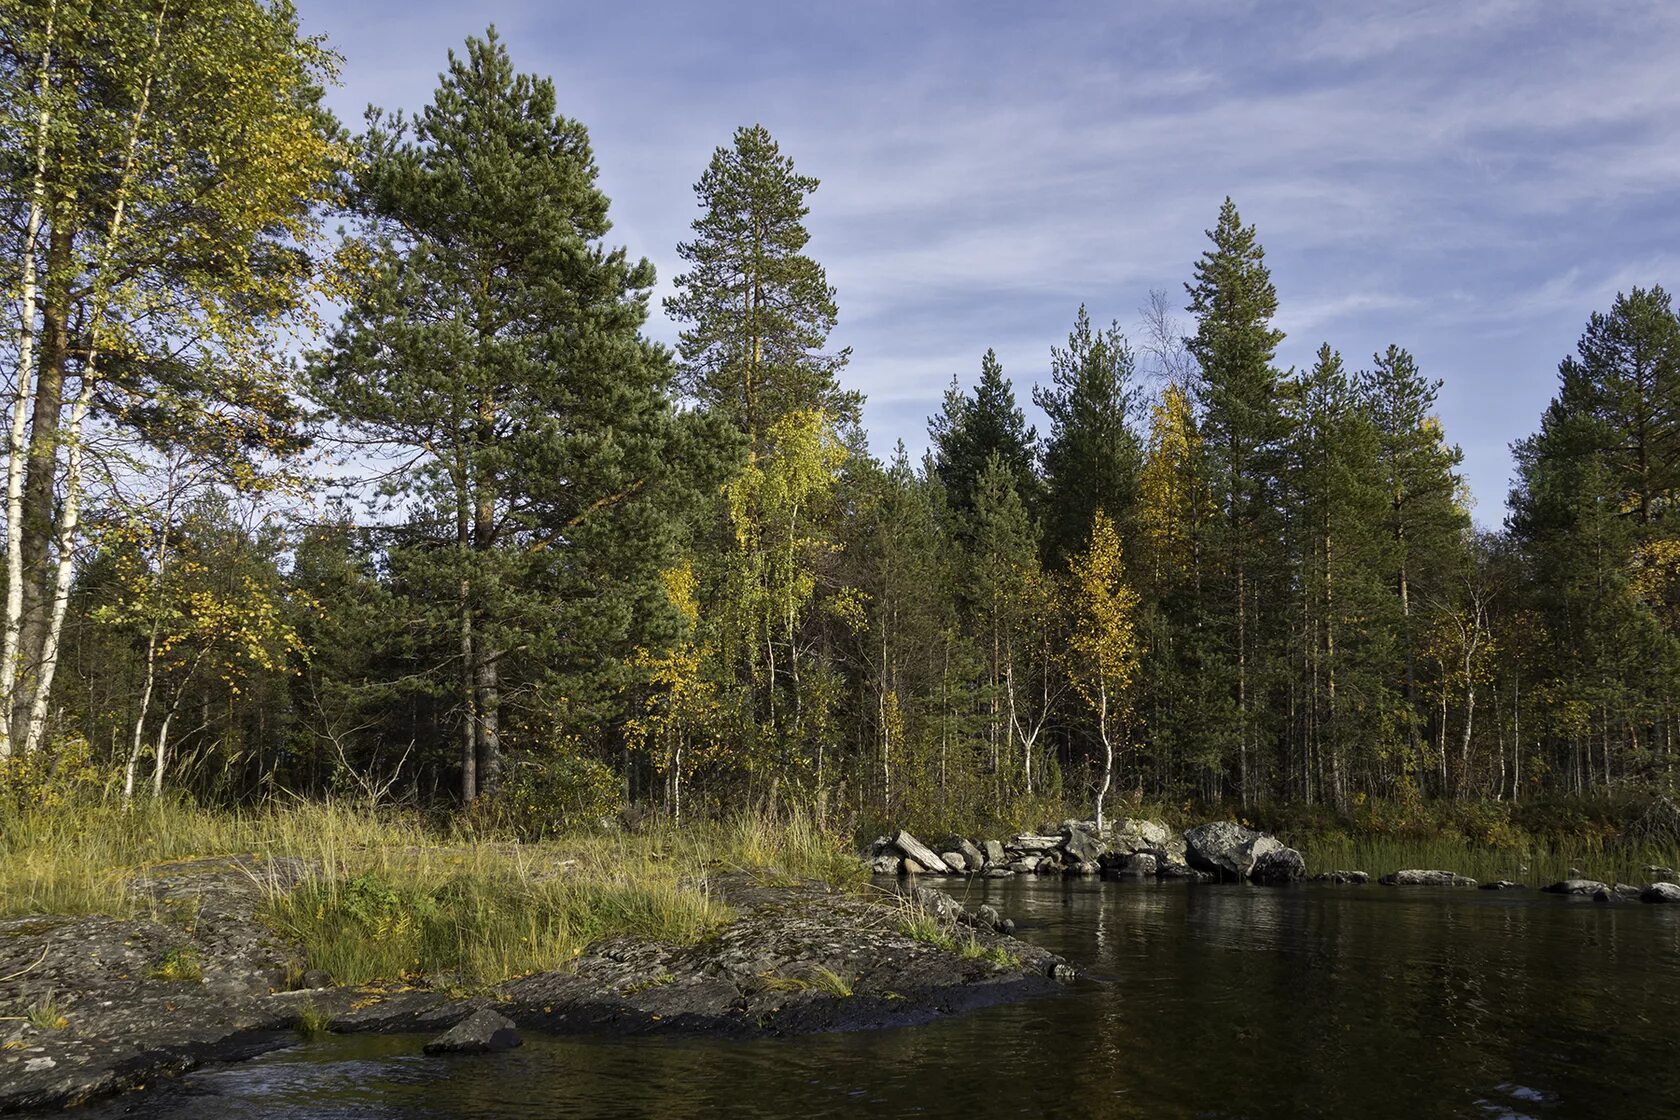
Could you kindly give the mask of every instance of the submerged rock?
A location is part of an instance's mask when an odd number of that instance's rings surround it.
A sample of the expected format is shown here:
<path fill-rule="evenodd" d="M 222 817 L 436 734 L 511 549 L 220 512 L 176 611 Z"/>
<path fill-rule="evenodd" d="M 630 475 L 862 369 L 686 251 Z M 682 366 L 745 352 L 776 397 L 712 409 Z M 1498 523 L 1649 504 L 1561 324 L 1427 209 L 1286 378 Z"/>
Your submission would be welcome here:
<path fill-rule="evenodd" d="M 424 1051 L 428 1054 L 453 1053 L 485 1053 L 506 1051 L 523 1045 L 514 1022 L 497 1012 L 486 1007 L 474 1013 L 445 1032 L 425 1044 Z"/>
<path fill-rule="evenodd" d="M 1644 902 L 1654 904 L 1680 904 L 1680 884 L 1669 882 L 1655 882 L 1645 887 L 1640 893 L 1640 899 Z"/>
<path fill-rule="evenodd" d="M 1572 878 L 1547 885 L 1540 889 L 1547 893 L 1587 896 L 1593 895 L 1600 891 L 1612 891 L 1609 885 L 1600 881 L 1576 878 Z"/>
<path fill-rule="evenodd" d="M 1296 850 L 1285 846 L 1264 853 L 1256 860 L 1250 872 L 1250 878 L 1257 883 L 1277 885 L 1298 881 L 1306 876 L 1305 858 Z"/>
<path fill-rule="evenodd" d="M 1486 890 L 1504 890 L 1523 889 L 1525 885 L 1513 881 L 1502 879 L 1481 883 L 1479 889 Z"/>
<path fill-rule="evenodd" d="M 1402 869 L 1384 876 L 1379 881 L 1382 885 L 1395 886 L 1423 886 L 1474 887 L 1478 885 L 1477 880 L 1448 871 L 1429 869 Z"/>
<path fill-rule="evenodd" d="M 1367 872 L 1356 870 L 1334 870 L 1320 873 L 1314 876 L 1314 881 L 1325 882 L 1341 885 L 1365 885 L 1369 883 L 1370 877 Z"/>
<path fill-rule="evenodd" d="M 1601 887 L 1592 893 L 1592 898 L 1595 903 L 1622 903 L 1627 901 L 1624 895 L 1610 887 Z"/>

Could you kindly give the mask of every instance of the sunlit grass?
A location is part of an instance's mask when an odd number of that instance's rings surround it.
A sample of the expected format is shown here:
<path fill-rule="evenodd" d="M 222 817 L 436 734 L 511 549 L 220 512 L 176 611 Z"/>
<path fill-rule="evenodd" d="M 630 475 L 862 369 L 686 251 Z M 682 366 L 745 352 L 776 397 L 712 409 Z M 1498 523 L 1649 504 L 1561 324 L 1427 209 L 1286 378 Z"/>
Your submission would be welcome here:
<path fill-rule="evenodd" d="M 800 816 L 774 824 L 752 818 L 681 828 L 662 824 L 637 832 L 598 829 L 529 845 L 408 814 L 373 814 L 328 803 L 302 803 L 247 812 L 214 811 L 167 799 L 128 810 L 97 804 L 58 806 L 51 813 L 23 810 L 0 816 L 0 914 L 132 915 L 155 905 L 130 889 L 135 876 L 148 866 L 186 858 L 254 854 L 251 875 L 262 896 L 260 914 L 302 951 L 295 968 L 322 968 L 341 984 L 410 978 L 471 990 L 527 973 L 563 968 L 597 940 L 620 935 L 691 944 L 731 917 L 709 884 L 721 872 L 744 871 L 768 883 L 822 882 L 844 889 L 861 888 L 868 870 L 842 840 Z M 186 954 L 157 966 L 159 977 L 190 980 L 197 958 Z M 262 866 L 284 859 L 300 860 L 304 876 L 264 876 Z M 156 916 L 175 921 L 176 909 L 158 904 Z"/>

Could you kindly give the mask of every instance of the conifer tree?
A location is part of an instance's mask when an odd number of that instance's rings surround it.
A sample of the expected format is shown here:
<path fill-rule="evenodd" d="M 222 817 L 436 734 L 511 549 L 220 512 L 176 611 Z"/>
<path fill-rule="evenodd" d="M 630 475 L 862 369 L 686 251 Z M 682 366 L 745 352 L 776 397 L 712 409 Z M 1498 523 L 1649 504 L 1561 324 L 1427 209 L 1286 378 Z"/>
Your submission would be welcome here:
<path fill-rule="evenodd" d="M 1049 416 L 1050 428 L 1043 451 L 1045 497 L 1044 544 L 1048 556 L 1056 561 L 1083 547 L 1099 508 L 1128 525 L 1135 504 L 1140 455 L 1138 440 L 1129 423 L 1139 401 L 1131 350 L 1117 323 L 1096 330 L 1082 304 L 1065 348 L 1052 348 L 1051 384 L 1034 390 L 1034 400 Z"/>
<path fill-rule="evenodd" d="M 1038 481 L 1035 469 L 1037 435 L 1016 403 L 1014 392 L 993 350 L 988 349 L 982 359 L 981 376 L 971 395 L 961 389 L 955 379 L 945 395 L 942 411 L 928 423 L 937 472 L 946 489 L 951 506 L 961 514 L 974 510 L 979 480 L 995 455 L 1012 476 L 1014 489 L 1030 507 L 1034 504 Z"/>
<path fill-rule="evenodd" d="M 1256 743 L 1262 698 L 1255 691 L 1269 668 L 1269 640 L 1278 620 L 1262 617 L 1262 605 L 1275 603 L 1274 586 L 1278 580 L 1275 515 L 1281 467 L 1280 454 L 1289 429 L 1283 406 L 1286 389 L 1272 361 L 1284 334 L 1271 325 L 1278 301 L 1254 226 L 1244 226 L 1232 200 L 1225 199 L 1215 228 L 1206 232 L 1212 244 L 1195 266 L 1195 282 L 1186 286 L 1197 331 L 1186 343 L 1199 368 L 1196 386 L 1210 458 L 1213 492 L 1221 514 L 1214 536 L 1227 600 L 1220 629 L 1235 674 L 1237 787 L 1245 805 L 1251 800 L 1250 755 Z"/>
<path fill-rule="evenodd" d="M 805 222 L 818 179 L 798 173 L 762 124 L 738 128 L 731 146 L 718 148 L 694 189 L 703 212 L 693 223 L 695 238 L 677 246 L 687 270 L 675 279 L 676 294 L 665 301 L 667 314 L 686 325 L 680 336 L 683 392 L 727 416 L 748 437 L 751 450 L 762 453 L 769 428 L 792 411 L 822 410 L 838 425 L 857 418 L 859 396 L 839 388 L 836 378 L 848 360 L 849 349 L 833 355 L 823 352 L 838 317 L 834 291 L 821 264 L 803 252 L 810 238 Z"/>
<path fill-rule="evenodd" d="M 557 111 L 553 82 L 517 72 L 494 30 L 450 58 L 432 102 L 411 120 L 372 114 L 355 202 L 368 223 L 368 277 L 313 371 L 321 401 L 350 428 L 400 451 L 410 464 L 395 485 L 413 512 L 395 541 L 395 563 L 432 640 L 453 646 L 456 688 L 463 800 L 496 788 L 502 768 L 503 696 L 510 683 L 529 691 L 553 674 L 569 675 L 564 701 L 532 730 L 533 742 L 610 697 L 618 685 L 602 681 L 626 665 L 641 627 L 675 629 L 674 612 L 657 578 L 672 548 L 663 484 L 692 447 L 677 425 L 666 393 L 672 376 L 667 356 L 640 336 L 653 268 L 601 243 L 610 226 L 585 128 Z"/>

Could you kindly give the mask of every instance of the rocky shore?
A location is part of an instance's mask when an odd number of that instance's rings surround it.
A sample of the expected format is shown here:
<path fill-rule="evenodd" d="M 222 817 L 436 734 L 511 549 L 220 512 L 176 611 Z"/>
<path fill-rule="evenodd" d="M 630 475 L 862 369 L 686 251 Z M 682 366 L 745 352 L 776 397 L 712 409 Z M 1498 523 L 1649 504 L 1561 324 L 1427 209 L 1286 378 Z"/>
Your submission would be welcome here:
<path fill-rule="evenodd" d="M 0 1023 L 0 1112 L 66 1107 L 216 1061 L 234 1061 L 294 1042 L 302 1021 L 336 1031 L 447 1032 L 432 1042 L 438 1050 L 494 1049 L 517 1043 L 517 1028 L 638 1034 L 687 1031 L 740 1036 L 862 1029 L 900 1025 L 1053 991 L 1075 973 L 1061 958 L 1002 932 L 1012 927 L 985 906 L 972 915 L 947 894 L 921 888 L 848 894 L 819 884 L 771 885 L 741 873 L 719 876 L 707 885 L 733 908 L 735 919 L 698 945 L 679 947 L 629 939 L 597 943 L 567 971 L 526 976 L 467 999 L 421 984 L 333 987 L 329 976 L 304 970 L 295 948 L 276 937 L 257 915 L 265 891 L 294 885 L 309 870 L 299 862 L 233 857 L 151 867 L 132 884 L 152 902 L 150 918 L 33 916 L 0 922 L 0 1008 L 11 1009 Z"/>
<path fill-rule="evenodd" d="M 1238 882 L 1281 885 L 1309 878 L 1303 855 L 1273 836 L 1226 821 L 1205 823 L 1176 833 L 1161 821 L 1123 817 L 1099 829 L 1094 821 L 1066 820 L 1058 827 L 999 840 L 952 837 L 933 847 L 904 830 L 877 838 L 864 854 L 875 874 L 886 876 L 948 875 L 1006 878 L 1018 875 L 1070 875 L 1114 878 Z M 1672 868 L 1649 866 L 1644 870 L 1651 880 L 1645 887 L 1580 878 L 1567 879 L 1539 888 L 1548 893 L 1590 898 L 1602 904 L 1636 900 L 1652 904 L 1680 903 L 1680 877 Z M 1523 884 L 1503 879 L 1485 882 L 1448 870 L 1408 868 L 1382 875 L 1378 884 L 1393 887 L 1464 887 L 1488 890 L 1522 890 Z M 1363 870 L 1335 869 L 1310 876 L 1315 881 L 1341 885 L 1366 885 L 1372 877 Z"/>
<path fill-rule="evenodd" d="M 1228 821 L 1213 822 L 1176 833 L 1160 821 L 1124 817 L 1099 829 L 1094 821 L 1066 820 L 1055 831 L 1021 834 L 1005 839 L 972 840 L 954 836 L 934 849 L 905 830 L 878 838 L 864 855 L 877 875 L 977 875 L 1002 879 L 1015 875 L 1072 875 L 1143 879 L 1153 878 L 1198 881 L 1250 881 L 1275 884 L 1296 881 L 1307 876 L 1302 854 L 1273 837 Z"/>

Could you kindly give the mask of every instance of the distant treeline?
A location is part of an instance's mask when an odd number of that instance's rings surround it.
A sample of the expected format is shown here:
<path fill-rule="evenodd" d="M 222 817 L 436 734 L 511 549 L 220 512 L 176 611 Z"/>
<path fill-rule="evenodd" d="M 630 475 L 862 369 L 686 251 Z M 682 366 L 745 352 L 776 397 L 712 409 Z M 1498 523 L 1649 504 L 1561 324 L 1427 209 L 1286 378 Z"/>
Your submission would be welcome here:
<path fill-rule="evenodd" d="M 1669 507 L 1680 481 L 1680 322 L 1662 288 L 1634 289 L 1591 317 L 1535 435 L 1516 446 L 1518 476 L 1502 531 L 1475 531 L 1454 447 L 1434 415 L 1438 386 L 1401 346 L 1347 360 L 1326 342 L 1309 368 L 1278 368 L 1277 297 L 1256 231 L 1227 199 L 1179 297 L 1153 292 L 1133 339 L 1079 308 L 1031 392 L 1048 425 L 1035 432 L 991 350 L 946 392 L 925 459 L 871 455 L 835 348 L 836 292 L 807 250 L 806 214 L 816 188 L 761 126 L 742 127 L 699 173 L 698 212 L 665 313 L 683 327 L 675 354 L 645 337 L 654 269 L 615 246 L 585 127 L 559 111 L 552 81 L 516 72 L 494 32 L 451 54 L 431 104 L 346 132 L 320 104 L 339 62 L 282 4 L 248 0 L 46 0 L 0 7 L 1 136 L 11 384 L 0 755 L 25 793 L 68 782 L 240 802 L 284 792 L 479 804 L 534 828 L 637 803 L 681 816 L 763 804 L 895 820 L 1019 815 L 1091 799 L 1349 805 L 1365 797 L 1504 799 L 1673 784 L 1680 655 L 1680 540 Z"/>

